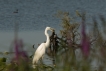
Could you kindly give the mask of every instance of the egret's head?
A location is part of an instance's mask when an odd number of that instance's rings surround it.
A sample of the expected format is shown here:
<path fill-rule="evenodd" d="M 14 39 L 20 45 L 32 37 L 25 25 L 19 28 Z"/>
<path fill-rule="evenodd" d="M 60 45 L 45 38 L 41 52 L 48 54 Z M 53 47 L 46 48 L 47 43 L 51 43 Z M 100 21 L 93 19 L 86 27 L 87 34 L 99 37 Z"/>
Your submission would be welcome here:
<path fill-rule="evenodd" d="M 46 27 L 46 30 L 49 30 L 53 32 L 54 30 L 55 32 L 54 28 L 48 27 Z"/>

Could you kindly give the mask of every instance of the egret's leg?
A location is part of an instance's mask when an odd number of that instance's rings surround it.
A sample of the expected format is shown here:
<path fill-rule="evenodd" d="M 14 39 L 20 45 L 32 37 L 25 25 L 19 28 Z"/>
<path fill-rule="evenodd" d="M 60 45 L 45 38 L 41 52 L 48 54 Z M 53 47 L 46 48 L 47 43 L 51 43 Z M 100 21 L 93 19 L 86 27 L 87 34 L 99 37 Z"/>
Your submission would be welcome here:
<path fill-rule="evenodd" d="M 35 68 L 36 68 L 36 65 L 33 64 L 32 67 Z"/>
<path fill-rule="evenodd" d="M 43 59 L 44 55 L 43 54 L 40 60 L 41 64 L 43 64 Z"/>
<path fill-rule="evenodd" d="M 38 60 L 39 59 L 33 59 L 32 66 L 34 68 L 36 68 Z"/>
<path fill-rule="evenodd" d="M 41 58 L 43 61 L 44 56 L 43 54 Z"/>

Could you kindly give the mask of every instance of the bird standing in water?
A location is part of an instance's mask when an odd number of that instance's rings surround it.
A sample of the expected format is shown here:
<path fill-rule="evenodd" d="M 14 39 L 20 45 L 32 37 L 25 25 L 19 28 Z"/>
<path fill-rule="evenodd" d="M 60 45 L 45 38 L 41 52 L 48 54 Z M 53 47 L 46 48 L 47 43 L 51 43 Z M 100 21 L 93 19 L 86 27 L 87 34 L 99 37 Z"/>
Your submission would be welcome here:
<path fill-rule="evenodd" d="M 42 59 L 44 54 L 45 54 L 46 48 L 48 48 L 50 45 L 50 38 L 48 33 L 46 32 L 49 30 L 53 32 L 54 30 L 54 29 L 50 27 L 46 27 L 45 32 L 45 36 L 46 34 L 47 39 L 45 43 L 41 43 L 36 50 L 33 58 L 32 65 L 33 63 L 33 68 L 35 68 L 35 65 L 41 57 Z"/>

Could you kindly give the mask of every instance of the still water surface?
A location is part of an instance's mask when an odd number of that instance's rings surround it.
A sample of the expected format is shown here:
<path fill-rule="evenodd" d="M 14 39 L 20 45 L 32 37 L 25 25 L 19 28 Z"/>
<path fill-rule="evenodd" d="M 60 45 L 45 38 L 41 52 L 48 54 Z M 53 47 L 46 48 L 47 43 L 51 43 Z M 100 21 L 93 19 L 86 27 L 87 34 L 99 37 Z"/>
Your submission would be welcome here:
<path fill-rule="evenodd" d="M 60 30 L 60 20 L 54 15 L 59 11 L 65 11 L 69 12 L 72 16 L 76 17 L 75 12 L 77 10 L 79 10 L 81 12 L 86 12 L 87 16 L 86 16 L 89 21 L 91 21 L 92 17 L 97 17 L 99 15 L 104 15 L 106 18 L 106 0 L 73 0 L 55 0 L 57 1 L 49 0 L 30 0 L 32 1 L 26 0 L 10 0 L 12 1 L 6 0 L 0 0 L 0 48 L 1 46 L 0 51 L 4 51 L 10 49 L 8 48 L 10 44 L 14 37 L 14 24 L 17 23 L 19 24 L 19 37 L 23 39 L 25 43 L 26 44 L 31 46 L 32 44 L 36 44 L 40 43 L 46 39 L 44 34 L 43 32 L 46 26 L 49 26 L 55 28 L 56 30 Z"/>
<path fill-rule="evenodd" d="M 22 31 L 31 30 L 29 31 L 37 30 L 41 30 L 45 29 L 46 26 L 50 26 L 56 29 L 59 29 L 60 21 L 55 15 L 58 11 L 62 11 L 65 12 L 63 11 L 69 12 L 71 16 L 76 17 L 75 12 L 77 10 L 81 12 L 86 12 L 87 18 L 88 19 L 91 21 L 92 21 L 92 17 L 97 17 L 98 15 L 102 15 L 106 17 L 106 0 L 54 0 L 56 1 L 52 0 L 0 0 L 0 31 L 4 30 L 5 31 L 11 31 L 9 30 L 13 31 L 14 27 L 14 23 L 18 23 L 19 25 L 19 30 Z"/>

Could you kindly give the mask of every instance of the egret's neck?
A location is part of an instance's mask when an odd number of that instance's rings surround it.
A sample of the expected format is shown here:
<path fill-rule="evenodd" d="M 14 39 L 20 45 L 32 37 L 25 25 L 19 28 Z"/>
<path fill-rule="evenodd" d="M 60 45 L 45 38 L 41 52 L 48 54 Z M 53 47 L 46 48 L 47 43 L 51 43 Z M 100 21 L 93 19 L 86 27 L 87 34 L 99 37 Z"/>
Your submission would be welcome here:
<path fill-rule="evenodd" d="M 46 42 L 46 46 L 49 47 L 50 43 L 49 33 L 48 35 L 47 30 L 45 30 L 45 34 L 47 38 Z"/>

